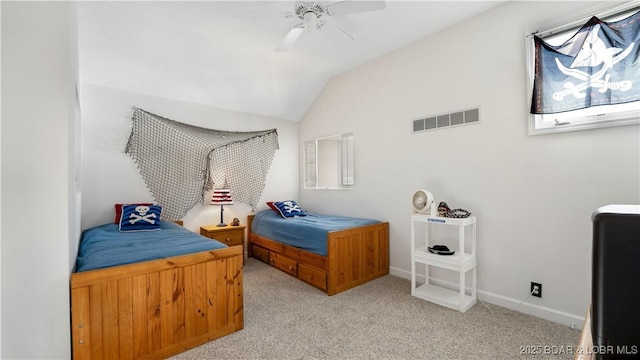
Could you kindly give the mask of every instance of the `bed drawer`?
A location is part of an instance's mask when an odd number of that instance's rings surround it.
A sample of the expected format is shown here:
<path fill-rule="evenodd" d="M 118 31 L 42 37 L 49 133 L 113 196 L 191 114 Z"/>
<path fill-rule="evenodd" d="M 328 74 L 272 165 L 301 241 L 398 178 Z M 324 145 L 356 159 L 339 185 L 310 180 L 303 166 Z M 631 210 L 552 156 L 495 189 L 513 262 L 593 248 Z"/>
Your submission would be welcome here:
<path fill-rule="evenodd" d="M 265 263 L 269 263 L 269 250 L 263 248 L 255 245 L 252 245 L 252 256 L 257 259 Z"/>
<path fill-rule="evenodd" d="M 320 289 L 325 290 L 327 289 L 326 273 L 303 264 L 298 264 L 298 278 Z"/>
<path fill-rule="evenodd" d="M 297 262 L 289 258 L 279 254 L 271 252 L 269 255 L 270 263 L 273 266 L 292 275 L 297 277 Z"/>

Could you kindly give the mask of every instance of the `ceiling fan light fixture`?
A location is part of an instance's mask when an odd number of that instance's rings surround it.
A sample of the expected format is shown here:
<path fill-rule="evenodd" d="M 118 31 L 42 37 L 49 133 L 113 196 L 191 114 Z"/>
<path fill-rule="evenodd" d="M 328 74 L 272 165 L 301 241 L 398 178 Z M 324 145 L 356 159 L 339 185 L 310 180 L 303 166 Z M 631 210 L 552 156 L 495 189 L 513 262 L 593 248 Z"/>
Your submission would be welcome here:
<path fill-rule="evenodd" d="M 318 23 L 318 17 L 316 13 L 310 11 L 305 13 L 304 12 L 303 18 L 304 22 L 310 30 L 311 26 L 310 25 L 314 23 Z"/>
<path fill-rule="evenodd" d="M 303 21 L 292 27 L 284 38 L 275 50 L 277 52 L 282 52 L 287 51 L 305 30 L 311 31 L 314 26 L 319 31 L 328 22 L 334 26 L 344 35 L 351 40 L 355 39 L 351 34 L 330 19 L 334 15 L 346 15 L 377 10 L 381 10 L 385 8 L 385 0 L 366 1 L 354 0 L 342 0 L 326 5 L 324 1 L 296 1 L 294 5 L 294 12 L 257 12 L 253 11 L 236 13 L 233 14 L 238 18 L 264 16 L 269 17 L 270 14 L 274 15 L 270 17 L 290 18 L 296 16 Z"/>
<path fill-rule="evenodd" d="M 295 11 L 296 15 L 300 18 L 303 19 L 310 13 L 314 14 L 316 18 L 320 18 L 325 12 L 325 10 L 322 4 L 314 2 L 309 2 L 300 1 L 296 2 Z"/>

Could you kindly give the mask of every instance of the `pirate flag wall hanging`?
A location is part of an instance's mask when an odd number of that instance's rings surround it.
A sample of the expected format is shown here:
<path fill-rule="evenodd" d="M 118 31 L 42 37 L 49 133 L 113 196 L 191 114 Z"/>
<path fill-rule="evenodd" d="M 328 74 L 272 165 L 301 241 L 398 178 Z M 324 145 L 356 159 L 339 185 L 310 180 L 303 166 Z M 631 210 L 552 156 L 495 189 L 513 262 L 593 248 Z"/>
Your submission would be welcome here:
<path fill-rule="evenodd" d="M 614 22 L 605 22 L 594 16 L 568 40 L 557 46 L 551 45 L 534 35 L 535 54 L 534 79 L 531 114 L 550 114 L 587 108 L 592 106 L 621 104 L 640 100 L 640 11 L 628 17 Z"/>

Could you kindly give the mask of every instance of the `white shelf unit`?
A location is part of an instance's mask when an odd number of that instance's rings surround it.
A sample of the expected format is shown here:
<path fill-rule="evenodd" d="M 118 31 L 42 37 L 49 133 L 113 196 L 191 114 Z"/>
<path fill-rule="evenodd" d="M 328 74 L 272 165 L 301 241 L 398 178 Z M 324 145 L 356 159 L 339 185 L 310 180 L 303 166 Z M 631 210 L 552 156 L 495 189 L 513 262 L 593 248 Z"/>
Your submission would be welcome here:
<path fill-rule="evenodd" d="M 476 302 L 477 297 L 476 290 L 476 218 L 471 216 L 466 218 L 450 218 L 420 214 L 412 214 L 411 219 L 411 295 L 440 305 L 464 312 L 473 306 Z M 453 255 L 438 255 L 429 252 L 427 248 L 436 244 L 430 237 L 430 226 L 458 226 L 458 246 Z M 432 266 L 458 272 L 459 276 L 458 290 L 454 290 L 430 283 L 429 269 Z M 425 271 L 424 275 L 425 283 L 417 287 L 416 278 L 416 264 L 424 264 Z M 424 226 L 424 240 L 416 239 L 416 226 Z M 465 249 L 465 231 L 467 227 L 471 227 L 470 244 Z M 471 277 L 469 286 L 470 290 L 468 294 L 466 288 L 466 275 L 469 271 Z"/>

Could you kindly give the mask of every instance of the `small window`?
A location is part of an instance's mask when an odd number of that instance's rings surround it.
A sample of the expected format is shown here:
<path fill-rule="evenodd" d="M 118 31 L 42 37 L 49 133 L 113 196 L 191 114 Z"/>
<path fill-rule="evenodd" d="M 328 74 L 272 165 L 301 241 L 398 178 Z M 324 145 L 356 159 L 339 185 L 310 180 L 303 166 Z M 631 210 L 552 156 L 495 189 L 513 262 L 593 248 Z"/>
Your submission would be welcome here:
<path fill-rule="evenodd" d="M 640 7 L 636 4 L 628 4 L 598 14 L 578 23 L 566 24 L 527 36 L 527 63 L 530 94 L 529 135 L 605 127 L 636 124 L 640 124 L 640 65 L 635 61 L 640 53 Z"/>
<path fill-rule="evenodd" d="M 304 187 L 307 189 L 344 189 L 353 188 L 355 184 L 354 177 L 353 133 L 345 133 L 317 139 L 305 141 L 304 146 Z"/>

